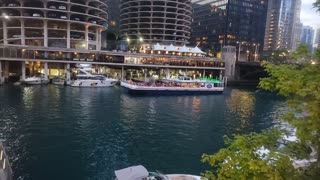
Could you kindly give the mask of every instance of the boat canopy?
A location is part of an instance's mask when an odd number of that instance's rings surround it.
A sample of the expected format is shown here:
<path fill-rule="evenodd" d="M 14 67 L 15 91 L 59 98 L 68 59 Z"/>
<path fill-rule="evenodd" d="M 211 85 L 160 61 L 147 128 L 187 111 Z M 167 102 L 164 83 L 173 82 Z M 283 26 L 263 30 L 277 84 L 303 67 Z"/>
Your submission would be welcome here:
<path fill-rule="evenodd" d="M 149 174 L 147 170 L 144 166 L 140 165 L 136 166 L 134 166 L 123 169 L 117 170 L 116 169 L 115 173 L 117 180 L 140 180 L 144 178 L 148 177 Z"/>

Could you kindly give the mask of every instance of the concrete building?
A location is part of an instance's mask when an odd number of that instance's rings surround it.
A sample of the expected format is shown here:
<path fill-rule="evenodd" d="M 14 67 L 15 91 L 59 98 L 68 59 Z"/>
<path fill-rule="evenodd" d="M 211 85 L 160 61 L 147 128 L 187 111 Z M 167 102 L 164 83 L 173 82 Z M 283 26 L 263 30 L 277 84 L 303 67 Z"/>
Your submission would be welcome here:
<path fill-rule="evenodd" d="M 312 27 L 308 26 L 304 26 L 302 27 L 301 38 L 301 43 L 306 44 L 309 46 L 310 51 L 313 51 L 313 47 L 314 33 L 314 29 Z"/>
<path fill-rule="evenodd" d="M 230 45 L 235 46 L 240 50 L 238 54 L 238 60 L 242 59 L 239 55 L 248 61 L 253 61 L 257 60 L 259 50 L 261 50 L 263 45 L 265 26 L 267 11 L 267 1 L 242 1 L 220 0 L 192 0 L 193 12 L 193 18 L 191 40 L 192 45 L 197 45 L 207 52 L 209 54 L 213 56 L 220 57 L 220 53 L 224 45 Z"/>
<path fill-rule="evenodd" d="M 316 35 L 315 42 L 317 48 L 320 48 L 320 29 L 317 29 Z"/>
<path fill-rule="evenodd" d="M 156 73 L 160 78 L 169 73 L 176 74 L 186 74 L 191 76 L 214 77 L 219 76 L 225 69 L 225 61 L 218 59 L 213 59 L 192 51 L 188 53 L 180 51 L 190 47 L 176 46 L 174 50 L 153 51 L 151 47 L 141 52 L 123 52 L 115 50 L 107 51 L 102 49 L 102 37 L 101 33 L 109 27 L 108 22 L 108 0 L 74 0 L 58 1 L 36 0 L 13 0 L 11 1 L 0 1 L 0 12 L 4 12 L 0 16 L 0 83 L 10 80 L 23 80 L 27 77 L 41 74 L 47 80 L 53 77 L 64 77 L 70 82 L 71 78 L 77 73 L 76 69 L 79 64 L 91 64 L 93 73 L 107 74 L 112 77 L 120 79 L 138 79 L 142 77 L 151 77 Z M 141 10 L 152 10 L 152 12 L 139 12 L 142 17 L 153 12 L 152 17 L 146 20 L 153 23 L 142 23 L 147 19 L 141 17 L 139 27 L 142 33 L 146 32 L 153 33 L 143 36 L 143 42 L 157 42 L 183 44 L 187 43 L 191 21 L 191 6 L 189 1 L 185 0 L 172 3 L 168 1 L 138 1 Z M 122 16 L 130 15 L 135 16 L 135 1 L 126 2 L 122 1 Z M 159 12 L 167 18 L 166 22 L 160 20 Z M 160 31 L 164 34 L 158 34 L 157 27 L 161 26 Z M 126 22 L 129 28 L 135 23 Z M 129 36 L 131 43 L 135 36 Z M 134 21 L 135 17 L 127 18 Z M 152 2 L 152 7 L 146 6 Z M 149 24 L 149 29 L 144 26 Z"/>
<path fill-rule="evenodd" d="M 264 51 L 285 50 L 291 50 L 297 46 L 297 40 L 299 39 L 300 23 L 301 0 L 269 0 L 268 5 L 268 12 L 266 26 L 264 41 L 263 49 Z"/>
<path fill-rule="evenodd" d="M 152 0 L 137 1 L 127 0 L 120 0 L 121 19 L 120 26 L 121 32 L 124 39 L 128 41 L 130 45 L 136 49 L 140 48 L 143 43 L 149 45 L 158 43 L 165 44 L 182 45 L 187 44 L 190 36 L 192 18 L 191 17 L 192 13 L 191 0 L 182 0 L 176 1 L 160 0 L 156 1 Z"/>

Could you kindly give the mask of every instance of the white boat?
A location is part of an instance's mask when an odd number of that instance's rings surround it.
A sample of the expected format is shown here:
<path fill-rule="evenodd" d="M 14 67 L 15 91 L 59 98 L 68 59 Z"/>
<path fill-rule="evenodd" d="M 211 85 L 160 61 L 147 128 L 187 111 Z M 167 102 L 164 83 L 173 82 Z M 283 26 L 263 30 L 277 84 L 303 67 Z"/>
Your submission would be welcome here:
<path fill-rule="evenodd" d="M 64 78 L 55 78 L 53 79 L 52 80 L 52 84 L 57 85 L 63 85 L 61 86 L 65 85 L 66 82 Z"/>
<path fill-rule="evenodd" d="M 200 82 L 200 80 L 194 80 L 190 77 L 189 76 L 185 76 L 179 75 L 180 76 L 174 77 L 174 76 L 170 78 L 164 78 L 163 81 L 166 82 Z"/>
<path fill-rule="evenodd" d="M 32 77 L 27 78 L 22 82 L 28 85 L 39 85 L 44 83 L 44 82 L 43 78 L 34 76 Z"/>
<path fill-rule="evenodd" d="M 117 82 L 119 80 L 115 79 L 109 78 L 103 75 L 95 75 L 91 74 L 83 69 L 78 69 L 83 73 L 76 76 L 76 80 L 74 80 L 71 84 L 72 87 L 107 87 L 114 86 Z"/>
<path fill-rule="evenodd" d="M 222 82 L 170 82 L 148 83 L 138 83 L 131 81 L 122 81 L 120 85 L 126 89 L 127 89 L 128 93 L 133 94 L 148 94 L 152 95 L 153 94 L 162 95 L 169 94 L 167 95 L 174 94 L 193 94 L 197 95 L 204 94 L 218 94 L 223 93 L 224 89 L 224 83 Z"/>
<path fill-rule="evenodd" d="M 184 174 L 164 174 L 157 172 L 151 172 L 149 173 L 145 167 L 141 165 L 137 165 L 139 166 L 134 166 L 123 169 L 117 170 L 115 171 L 116 179 L 117 180 L 201 180 L 201 177 L 199 176 Z"/>

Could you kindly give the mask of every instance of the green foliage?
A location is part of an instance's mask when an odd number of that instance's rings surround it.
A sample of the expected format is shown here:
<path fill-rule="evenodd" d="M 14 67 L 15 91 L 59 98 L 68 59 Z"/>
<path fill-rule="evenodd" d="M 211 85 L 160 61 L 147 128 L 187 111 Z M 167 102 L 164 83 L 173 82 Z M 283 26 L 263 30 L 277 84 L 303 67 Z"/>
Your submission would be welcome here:
<path fill-rule="evenodd" d="M 297 135 L 300 140 L 305 143 L 309 142 L 318 150 L 320 150 L 320 92 L 320 69 L 318 65 L 306 65 L 301 67 L 293 65 L 282 65 L 278 66 L 266 63 L 268 64 L 264 64 L 265 67 L 270 76 L 270 77 L 261 79 L 259 86 L 263 89 L 271 91 L 275 91 L 284 96 L 287 97 L 289 106 L 293 111 L 286 116 L 285 119 L 291 126 L 297 129 Z"/>
<path fill-rule="evenodd" d="M 311 59 L 311 53 L 309 48 L 308 45 L 304 44 L 300 44 L 298 48 L 297 48 L 295 52 L 292 53 L 292 59 L 295 60 L 300 63 L 309 63 Z"/>
<path fill-rule="evenodd" d="M 222 149 L 217 153 L 213 155 L 204 154 L 202 157 L 202 161 L 210 164 L 216 171 L 207 171 L 201 175 L 211 180 L 219 179 L 224 180 L 241 179 L 245 180 L 256 179 L 262 180 L 266 179 L 270 180 L 274 179 L 281 180 L 290 177 L 294 178 L 296 175 L 294 168 L 291 161 L 287 155 L 278 152 L 279 138 L 283 135 L 281 131 L 274 129 L 273 130 L 265 131 L 260 134 L 252 133 L 248 135 L 237 135 L 232 139 L 225 137 L 226 148 Z M 257 153 L 262 149 L 268 149 L 270 153 Z"/>
<path fill-rule="evenodd" d="M 314 8 L 316 8 L 317 12 L 320 12 L 320 0 L 315 0 L 317 1 L 313 3 Z"/>

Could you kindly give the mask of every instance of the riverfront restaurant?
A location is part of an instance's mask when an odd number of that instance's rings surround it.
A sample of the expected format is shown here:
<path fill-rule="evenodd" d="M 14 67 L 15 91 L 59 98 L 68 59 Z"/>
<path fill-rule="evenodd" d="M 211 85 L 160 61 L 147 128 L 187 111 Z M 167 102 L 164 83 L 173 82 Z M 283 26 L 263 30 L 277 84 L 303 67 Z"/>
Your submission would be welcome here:
<path fill-rule="evenodd" d="M 175 46 L 171 45 L 167 46 L 157 44 L 147 50 L 140 52 L 128 51 L 130 52 L 114 51 L 80 50 L 74 49 L 21 46 L 8 45 L 4 46 L 0 46 L 0 69 L 2 66 L 3 72 L 0 78 L 11 79 L 21 79 L 38 74 L 42 74 L 49 79 L 55 77 L 67 77 L 67 74 L 71 72 L 71 78 L 77 74 L 76 68 L 81 64 L 88 64 L 93 73 L 105 74 L 111 77 L 121 79 L 129 79 L 143 81 L 151 78 L 156 79 L 179 75 L 186 75 L 195 78 L 205 77 L 216 78 L 220 77 L 224 73 L 225 67 L 225 62 L 219 59 L 210 58 L 197 47 Z"/>

